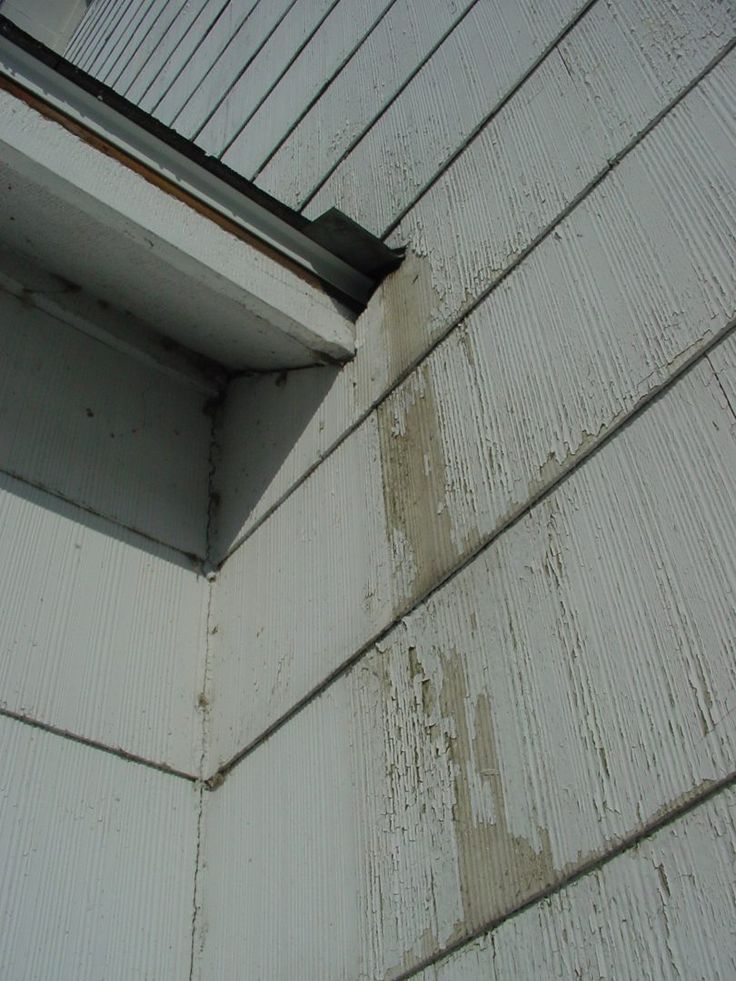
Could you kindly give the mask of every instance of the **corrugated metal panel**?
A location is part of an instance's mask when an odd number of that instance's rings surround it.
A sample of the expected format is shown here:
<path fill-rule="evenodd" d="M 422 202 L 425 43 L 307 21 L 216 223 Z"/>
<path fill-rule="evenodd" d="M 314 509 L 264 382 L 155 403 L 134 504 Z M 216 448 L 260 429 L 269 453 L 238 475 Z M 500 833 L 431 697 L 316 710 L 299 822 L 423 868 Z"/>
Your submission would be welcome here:
<path fill-rule="evenodd" d="M 0 881 L 0 976 L 15 981 L 36 981 L 53 978 L 97 981 L 101 978 L 186 980 L 189 976 L 193 882 L 199 793 L 186 781 L 167 776 L 0 717 L 0 846 L 4 871 Z"/>
<path fill-rule="evenodd" d="M 732 414 L 705 358 L 694 369 L 367 655 L 235 768 L 207 805 L 204 861 L 207 922 L 204 956 L 212 977 L 223 976 L 240 955 L 270 966 L 263 976 L 290 976 L 297 949 L 307 966 L 321 953 L 353 943 L 352 914 L 359 918 L 360 949 L 330 977 L 394 976 L 613 851 L 731 774 L 736 739 L 733 590 L 736 586 L 736 516 L 722 504 L 736 492 L 736 448 Z M 265 918 L 271 889 L 281 896 L 278 945 Z M 354 878 L 359 877 L 361 906 L 355 914 Z M 605 915 L 617 919 L 626 914 L 610 906 Z M 253 931 L 245 922 L 255 908 Z"/>
<path fill-rule="evenodd" d="M 605 977 L 654 978 L 658 979 L 701 978 L 726 981 L 736 974 L 732 927 L 735 901 L 733 878 L 734 794 L 732 788 L 695 810 L 612 863 L 580 880 L 558 895 L 499 927 L 490 938 L 479 940 L 418 977 L 424 981 L 468 981 L 525 978 L 559 979 Z"/>
<path fill-rule="evenodd" d="M 196 699 L 204 676 L 208 584 L 185 557 L 11 478 L 0 476 L 0 595 L 3 601 L 0 622 L 0 702 L 2 708 L 170 767 L 197 774 L 201 755 L 201 721 Z"/>
<path fill-rule="evenodd" d="M 205 397 L 188 386 L 112 349 L 6 293 L 0 292 L 0 343 L 3 353 L 0 369 L 0 468 L 166 544 L 204 557 L 206 551 L 210 419 L 202 413 Z M 63 282 L 39 284 L 39 292 L 65 289 Z"/>

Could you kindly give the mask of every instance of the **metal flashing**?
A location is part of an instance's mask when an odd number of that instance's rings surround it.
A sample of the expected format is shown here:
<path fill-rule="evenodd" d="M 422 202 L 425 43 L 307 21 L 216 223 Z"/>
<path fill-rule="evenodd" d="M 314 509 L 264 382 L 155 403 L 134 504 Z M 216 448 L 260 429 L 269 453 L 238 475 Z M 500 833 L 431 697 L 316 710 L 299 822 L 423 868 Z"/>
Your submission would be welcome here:
<path fill-rule="evenodd" d="M 99 148 L 100 141 L 159 175 L 162 181 L 180 190 L 316 278 L 328 292 L 357 311 L 362 309 L 383 276 L 401 263 L 403 252 L 390 247 L 334 208 L 313 222 L 286 206 L 220 162 L 48 48 L 0 15 L 0 73 L 75 126 L 93 135 Z"/>

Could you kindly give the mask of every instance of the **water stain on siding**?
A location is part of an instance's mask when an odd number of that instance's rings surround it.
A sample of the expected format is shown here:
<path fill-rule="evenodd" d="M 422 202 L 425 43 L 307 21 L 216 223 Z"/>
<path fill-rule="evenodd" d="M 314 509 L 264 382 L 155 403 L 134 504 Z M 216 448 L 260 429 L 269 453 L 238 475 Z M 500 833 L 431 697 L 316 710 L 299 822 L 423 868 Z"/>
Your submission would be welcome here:
<path fill-rule="evenodd" d="M 377 411 L 381 457 L 384 479 L 383 488 L 388 537 L 391 547 L 399 606 L 423 594 L 443 577 L 450 565 L 453 553 L 451 521 L 446 501 L 446 466 L 442 446 L 437 406 L 429 373 L 422 365 Z"/>

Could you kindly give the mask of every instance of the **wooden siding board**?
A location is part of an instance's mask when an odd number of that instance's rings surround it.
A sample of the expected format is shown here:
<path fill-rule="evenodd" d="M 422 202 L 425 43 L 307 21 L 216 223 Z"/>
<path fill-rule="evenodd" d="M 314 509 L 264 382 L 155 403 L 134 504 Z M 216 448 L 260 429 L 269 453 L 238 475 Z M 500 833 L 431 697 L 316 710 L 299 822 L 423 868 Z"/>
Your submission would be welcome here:
<path fill-rule="evenodd" d="M 255 0 L 231 0 L 222 5 L 209 29 L 189 57 L 181 73 L 176 75 L 171 86 L 161 92 L 157 101 L 149 111 L 167 125 L 171 125 L 193 95 L 211 79 L 213 97 L 216 102 L 224 94 L 231 80 L 218 75 L 218 62 L 231 44 L 240 49 L 245 63 L 250 49 L 247 45 L 256 45 L 261 40 L 264 27 L 269 21 L 262 20 L 269 14 L 278 16 L 287 5 L 286 0 L 267 5 L 253 26 L 248 21 L 251 13 L 262 4 Z"/>
<path fill-rule="evenodd" d="M 300 718 L 298 743 L 290 738 L 266 744 L 241 772 L 204 800 L 200 874 L 203 916 L 198 959 L 198 981 L 240 977 L 353 979 L 359 976 L 354 967 L 360 946 L 355 811 L 350 792 L 354 774 L 348 749 L 351 726 L 348 704 L 325 694 L 325 712 L 312 712 Z M 299 819 L 293 805 L 298 801 Z"/>
<path fill-rule="evenodd" d="M 232 128 L 240 126 L 243 116 L 238 88 L 247 93 L 243 96 L 247 107 L 264 94 L 263 86 L 268 84 L 284 67 L 299 38 L 292 40 L 289 29 L 293 21 L 293 11 L 302 12 L 308 25 L 313 26 L 331 0 L 318 0 L 315 10 L 303 11 L 304 3 L 299 0 L 276 0 L 265 5 L 257 4 L 238 32 L 233 35 L 197 88 L 192 91 L 183 107 L 171 123 L 177 131 L 199 143 L 210 155 L 218 156 Z M 254 79 L 252 91 L 242 80 L 247 76 Z M 263 74 L 259 77 L 254 69 L 259 63 Z"/>
<path fill-rule="evenodd" d="M 311 188 L 310 173 L 323 170 L 325 157 L 335 160 L 371 117 L 375 115 L 448 28 L 474 1 L 462 0 L 417 5 L 413 0 L 403 0 L 375 6 L 356 18 L 356 6 L 342 2 L 241 132 L 223 158 L 229 166 L 253 179 L 265 160 L 286 140 L 264 171 L 258 174 L 257 184 L 293 207 L 300 198 L 290 190 L 294 183 Z M 367 19 L 371 12 L 379 16 L 370 26 Z"/>
<path fill-rule="evenodd" d="M 201 755 L 201 721 L 196 701 L 204 670 L 208 584 L 181 554 L 150 542 L 19 481 L 0 474 L 0 591 L 3 613 L 0 623 L 0 706 L 8 711 L 188 773 L 197 774 Z"/>
<path fill-rule="evenodd" d="M 125 93 L 128 83 L 134 79 L 139 71 L 147 62 L 149 58 L 163 43 L 174 24 L 192 5 L 191 0 L 171 0 L 162 7 L 155 6 L 141 22 L 135 35 L 131 38 L 114 67 L 109 71 L 105 82 L 121 93 Z"/>
<path fill-rule="evenodd" d="M 122 977 L 141 980 L 152 978 L 183 979 L 189 976 L 192 901 L 199 793 L 187 783 L 0 717 L 0 849 L 4 871 L 0 881 L 0 975 L 15 981 L 33 981 L 40 978 L 72 978 L 83 981 Z"/>
<path fill-rule="evenodd" d="M 97 77 L 99 71 L 104 71 L 105 64 L 112 53 L 118 50 L 130 29 L 134 29 L 139 19 L 151 4 L 152 0 L 135 1 L 126 5 L 121 4 L 114 12 L 110 20 L 98 32 L 96 43 L 92 44 L 85 54 L 84 60 L 79 63 L 82 68 L 90 74 Z"/>
<path fill-rule="evenodd" d="M 135 75 L 120 81 L 125 84 L 123 95 L 149 113 L 153 106 L 188 61 L 198 44 L 203 41 L 223 5 L 222 0 L 200 0 L 197 4 L 187 3 L 168 32 L 159 42 Z"/>
<path fill-rule="evenodd" d="M 724 503 L 736 491 L 736 442 L 731 414 L 705 357 L 667 392 L 315 699 L 236 766 L 207 809 L 204 862 L 210 886 L 204 955 L 215 977 L 246 952 L 257 963 L 286 963 L 299 943 L 305 962 L 341 937 L 352 937 L 355 925 L 333 917 L 334 908 L 355 916 L 355 882 L 358 878 L 360 946 L 338 977 L 394 977 L 609 854 L 731 775 L 736 729 L 733 656 L 736 520 Z M 276 882 L 290 894 L 278 928 L 293 941 L 277 952 L 268 925 L 248 932 L 243 911 Z M 309 864 L 296 886 L 287 871 L 290 844 L 298 840 Z M 330 848 L 334 880 L 312 869 Z M 344 907 L 334 893 L 344 887 Z"/>
<path fill-rule="evenodd" d="M 303 63 L 309 58 L 303 54 L 311 48 L 316 62 L 328 61 L 337 53 L 328 46 L 331 32 L 329 28 L 341 6 L 341 0 L 297 0 L 256 55 L 245 73 L 238 77 L 214 113 L 195 137 L 196 142 L 210 153 L 223 158 L 231 143 L 251 116 L 282 81 L 300 57 Z M 358 9 L 351 8 L 352 18 L 337 22 L 342 29 L 338 36 L 344 31 L 350 36 L 357 24 L 357 35 L 362 35 L 386 0 L 369 0 Z M 333 45 L 339 43 L 333 35 L 331 39 Z"/>
<path fill-rule="evenodd" d="M 292 497 L 280 511 L 278 521 L 266 523 L 220 570 L 213 598 L 213 624 L 217 629 L 211 640 L 213 685 L 212 698 L 212 737 L 207 768 L 211 772 L 258 735 L 283 712 L 315 687 L 352 652 L 362 645 L 378 624 L 389 621 L 394 606 L 388 560 L 377 423 L 374 416 L 303 487 L 303 493 Z"/>
<path fill-rule="evenodd" d="M 481 230 L 483 242 L 495 244 L 496 208 L 521 218 L 534 201 L 541 227 L 552 209 L 572 183 L 581 190 L 730 42 L 736 29 L 734 8 L 704 0 L 658 6 L 655 17 L 647 0 L 628 0 L 620 5 L 595 4 L 553 53 L 566 75 L 541 97 L 550 103 L 546 117 L 532 97 L 537 92 L 532 75 L 497 117 L 489 122 L 435 187 L 391 238 L 413 241 L 420 215 L 430 232 L 438 231 L 447 243 L 458 237 L 467 267 L 473 274 L 487 266 L 482 257 L 472 254 L 474 239 Z M 305 213 L 312 218 L 332 204 L 378 234 L 383 234 L 443 168 L 443 161 L 464 142 L 459 135 L 443 140 L 443 120 L 455 121 L 469 115 L 464 132 L 467 137 L 526 71 L 564 25 L 569 4 L 559 14 L 555 5 L 544 5 L 546 30 L 522 27 L 537 43 L 511 44 L 507 50 L 529 51 L 522 68 L 513 63 L 497 83 L 487 64 L 505 65 L 505 58 L 479 52 L 470 77 L 493 78 L 493 90 L 476 105 L 467 96 L 477 87 L 464 77 L 450 102 L 431 93 L 443 91 L 465 63 L 464 50 L 476 51 L 482 39 L 504 37 L 486 23 L 484 31 L 468 16 L 457 33 L 458 51 L 438 51 L 425 70 L 438 73 L 435 79 L 418 77 L 309 204 Z M 571 134 L 585 152 L 585 140 L 591 141 L 578 172 L 559 171 L 566 149 L 565 138 L 558 138 L 560 123 L 567 138 L 568 98 L 580 102 L 580 113 Z M 499 164 L 505 167 L 504 202 L 496 203 L 495 177 Z M 504 164 L 520 153 L 522 168 L 509 177 Z M 448 192 L 453 206 L 437 205 Z M 419 109 L 413 102 L 416 86 Z"/>
<path fill-rule="evenodd" d="M 540 451 L 536 464 L 538 470 L 554 454 L 551 470 L 558 473 L 567 452 L 581 446 L 583 432 L 593 434 L 592 445 L 605 427 L 622 420 L 641 397 L 654 390 L 676 366 L 677 356 L 671 342 L 679 333 L 682 358 L 727 326 L 735 312 L 731 233 L 723 222 L 734 206 L 733 169 L 735 126 L 726 106 L 732 97 L 734 55 L 730 55 L 585 198 L 544 242 L 536 247 L 476 309 L 461 329 L 441 343 L 443 356 L 467 361 L 456 391 L 464 385 L 487 403 L 485 429 L 509 429 L 509 452 L 524 445 L 513 425 L 538 404 L 540 414 L 548 413 L 545 397 L 558 405 L 562 427 Z M 401 269 L 386 281 L 357 325 L 357 358 L 336 375 L 319 406 L 300 415 L 304 422 L 282 449 L 278 468 L 236 438 L 230 440 L 230 468 L 255 481 L 260 497 L 249 512 L 239 515 L 244 532 L 279 502 L 304 472 L 316 464 L 407 367 L 417 360 L 477 294 L 504 274 L 504 263 L 464 254 L 464 235 L 448 235 L 446 226 L 407 258 Z M 578 435 L 570 435 L 570 414 L 581 402 L 578 371 L 587 375 L 597 360 L 596 343 L 618 364 L 630 363 L 628 380 L 606 378 L 606 364 L 600 362 L 600 394 L 589 402 L 594 415 L 578 422 Z M 481 341 L 492 375 L 472 378 L 465 334 Z M 426 239 L 431 213 L 440 211 L 435 192 L 450 200 L 453 184 L 448 183 L 427 197 L 427 223 L 421 213 L 412 221 Z M 249 406 L 263 417 L 276 410 L 287 388 L 267 387 L 263 407 Z M 674 364 L 668 367 L 657 356 L 657 333 L 670 322 L 666 345 Z M 238 504 L 222 498 L 232 543 Z M 678 273 L 656 274 L 659 250 Z M 492 394 L 498 384 L 512 416 Z M 517 400 L 539 391 L 532 406 Z M 527 495 L 517 486 L 515 500 L 522 505 Z M 506 376 L 492 368 L 501 358 Z M 235 433 L 237 414 L 225 422 Z M 439 400 L 447 397 L 447 387 L 440 387 Z M 577 293 L 587 308 L 575 303 Z M 631 305 L 634 294 L 642 306 Z"/>
<path fill-rule="evenodd" d="M 76 330 L 0 290 L 0 336 L 4 355 L 0 367 L 0 468 L 180 550 L 205 556 L 210 422 L 203 412 L 205 396 Z M 40 285 L 40 291 L 65 288 L 59 282 Z"/>
<path fill-rule="evenodd" d="M 468 945 L 416 976 L 423 981 L 467 981 L 541 977 L 559 979 L 607 976 L 667 979 L 699 977 L 725 981 L 736 973 L 732 927 L 735 901 L 733 882 L 734 791 L 730 788 L 598 870 L 497 928 L 493 933 Z"/>

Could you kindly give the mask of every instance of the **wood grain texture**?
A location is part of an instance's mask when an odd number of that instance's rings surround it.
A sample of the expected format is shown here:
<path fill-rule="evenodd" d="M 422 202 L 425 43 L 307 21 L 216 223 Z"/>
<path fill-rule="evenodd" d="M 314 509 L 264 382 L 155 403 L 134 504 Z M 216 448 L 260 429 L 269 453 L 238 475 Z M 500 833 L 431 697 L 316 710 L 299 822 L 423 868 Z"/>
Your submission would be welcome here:
<path fill-rule="evenodd" d="M 297 979 L 356 979 L 355 963 L 359 952 L 359 880 L 355 857 L 358 846 L 354 807 L 349 790 L 355 778 L 349 747 L 351 724 L 349 705 L 326 694 L 324 710 L 300 717 L 299 740 L 278 738 L 264 746 L 245 768 L 212 794 L 205 795 L 199 878 L 203 911 L 197 945 L 198 955 L 195 976 L 199 981 L 229 978 Z"/>
<path fill-rule="evenodd" d="M 191 137 L 211 155 L 219 156 L 231 138 L 288 65 L 301 46 L 317 28 L 337 0 L 297 0 L 294 4 L 276 0 L 272 3 L 257 5 L 247 23 L 248 31 L 241 39 L 235 38 L 218 60 L 215 69 L 203 82 L 175 121 L 175 129 Z"/>
<path fill-rule="evenodd" d="M 250 58 L 293 0 L 275 0 L 266 4 L 247 0 L 231 0 L 223 8 L 187 61 L 183 72 L 175 78 L 172 86 L 161 94 L 162 98 L 152 110 L 157 118 L 169 126 L 182 113 L 184 120 L 174 128 L 188 136 L 195 131 L 206 116 L 226 93 L 240 69 L 246 67 Z M 194 100 L 194 105 L 188 106 L 189 100 Z"/>
<path fill-rule="evenodd" d="M 148 541 L 11 478 L 0 476 L 0 607 L 0 705 L 3 709 L 188 773 L 198 774 L 201 754 L 201 723 L 197 700 L 204 672 L 208 584 L 181 554 Z"/>
<path fill-rule="evenodd" d="M 732 7 L 705 0 L 659 4 L 655 15 L 646 0 L 628 0 L 620 5 L 596 4 L 489 125 L 484 129 L 393 237 L 404 242 L 424 239 L 440 262 L 439 241 L 461 244 L 463 264 L 476 277 L 507 264 L 516 243 L 507 239 L 512 228 L 526 236 L 530 220 L 544 228 L 551 213 L 564 207 L 726 45 L 736 30 L 736 13 Z M 494 5 L 479 4 L 424 69 L 436 73 L 435 78 L 419 75 L 311 202 L 305 213 L 313 218 L 329 204 L 337 206 L 380 235 L 412 204 L 415 197 L 546 48 L 581 4 L 546 4 L 534 17 L 513 4 L 501 16 Z M 506 31 L 519 34 L 523 43 L 506 44 L 505 34 L 491 25 L 510 17 Z M 486 50 L 491 38 L 507 53 Z M 491 19 L 484 24 L 473 21 L 484 13 Z M 485 77 L 490 90 L 479 87 Z"/>
<path fill-rule="evenodd" d="M 736 491 L 736 441 L 731 412 L 705 358 L 690 372 L 367 654 L 235 768 L 207 806 L 204 856 L 208 912 L 204 955 L 215 978 L 240 957 L 281 966 L 353 943 L 354 881 L 358 878 L 360 947 L 334 977 L 389 977 L 400 974 L 609 853 L 731 774 L 736 738 L 733 593 L 736 586 L 736 518 L 724 504 Z M 259 906 L 275 882 L 290 896 L 279 925 L 291 942 L 277 952 L 267 925 L 249 932 L 242 912 Z M 290 850 L 299 841 L 303 876 L 294 876 Z M 332 877 L 314 869 L 329 850 Z"/>
<path fill-rule="evenodd" d="M 512 5 L 501 0 L 478 0 L 469 14 L 447 38 L 400 95 L 364 134 L 359 142 L 341 161 L 339 155 L 310 170 L 308 183 L 280 174 L 298 207 L 309 203 L 305 212 L 311 216 L 323 210 L 328 198 L 379 235 L 411 202 L 433 176 L 437 174 L 492 113 L 497 106 L 553 44 L 584 6 L 583 0 L 560 0 L 542 5 L 526 2 Z M 379 171 L 383 194 L 368 188 L 361 191 L 359 172 L 374 179 Z M 300 155 L 308 156 L 306 147 Z"/>
<path fill-rule="evenodd" d="M 280 148 L 264 170 L 258 174 L 257 184 L 291 206 L 298 206 L 330 164 L 338 160 L 358 134 L 368 125 L 444 34 L 474 0 L 446 0 L 418 3 L 414 0 L 401 0 L 378 7 L 380 17 L 363 41 L 363 18 L 355 18 L 355 5 L 341 3 L 311 44 L 246 126 L 225 156 L 225 163 L 253 179 L 270 153 Z M 324 86 L 328 86 L 292 132 L 288 133 L 310 101 Z M 329 72 L 340 66 L 340 58 L 350 58 L 331 82 Z M 331 36 L 336 29 L 341 30 L 337 39 Z M 315 50 L 318 42 L 324 51 Z"/>
<path fill-rule="evenodd" d="M 129 78 L 121 78 L 119 85 L 125 97 L 149 113 L 154 105 L 184 67 L 198 45 L 203 41 L 223 7 L 223 0 L 201 0 L 186 3 L 166 34 L 162 36 L 143 64 L 134 73 L 129 73 Z"/>
<path fill-rule="evenodd" d="M 486 511 L 489 495 L 506 503 L 495 511 L 495 521 L 512 513 L 614 425 L 621 423 L 640 400 L 658 388 L 681 363 L 728 326 L 736 313 L 732 227 L 736 196 L 731 160 L 736 160 L 736 122 L 727 106 L 734 99 L 734 55 L 729 56 L 677 106 L 449 336 L 392 398 L 400 401 L 413 386 L 428 385 L 453 435 L 437 436 L 442 455 L 466 462 L 451 465 L 445 483 L 453 484 L 445 505 L 443 492 L 418 504 L 446 511 L 454 524 L 452 550 L 467 536 L 466 514 Z M 357 325 L 357 358 L 335 377 L 318 406 L 302 413 L 290 447 L 284 443 L 278 468 L 251 447 L 232 441 L 230 472 L 239 471 L 260 496 L 249 512 L 240 516 L 244 531 L 287 493 L 300 473 L 317 463 L 354 422 L 432 342 L 473 293 L 469 266 L 446 260 L 442 268 L 431 249 L 426 257 L 413 255 L 386 281 Z M 267 388 L 262 406 L 248 407 L 265 418 L 288 396 L 288 386 Z M 462 287 L 455 291 L 451 269 L 460 271 Z M 521 462 L 533 444 L 533 467 Z M 475 420 L 472 439 L 465 433 L 469 418 Z M 224 505 L 231 518 L 237 506 Z M 380 411 L 391 415 L 390 401 Z M 235 523 L 228 521 L 231 541 Z"/>
<path fill-rule="evenodd" d="M 253 739 L 336 668 L 370 636 L 376 625 L 389 621 L 394 607 L 386 536 L 377 422 L 374 416 L 303 487 L 303 493 L 292 497 L 279 512 L 279 521 L 268 522 L 221 568 L 213 598 L 213 624 L 217 631 L 211 638 L 213 688 L 211 702 L 213 736 L 209 750 L 207 772 L 212 772 Z"/>
<path fill-rule="evenodd" d="M 734 892 L 733 879 L 734 791 L 729 789 L 632 850 L 558 894 L 499 927 L 492 935 L 474 942 L 441 963 L 416 976 L 424 981 L 468 981 L 543 977 L 553 979 L 608 977 L 660 979 L 701 978 L 726 981 L 736 973 L 733 938 Z"/>
<path fill-rule="evenodd" d="M 205 397 L 172 378 L 117 351 L 4 292 L 0 292 L 0 343 L 4 355 L 0 363 L 0 468 L 184 552 L 205 556 L 210 420 L 203 412 Z M 58 280 L 55 288 L 63 291 L 65 285 Z"/>
<path fill-rule="evenodd" d="M 189 976 L 192 901 L 198 794 L 190 784 L 5 719 L 0 719 L 0 852 L 4 871 L 0 883 L 0 975 L 14 981 L 58 978 L 97 981 L 101 978 L 186 980 Z"/>

